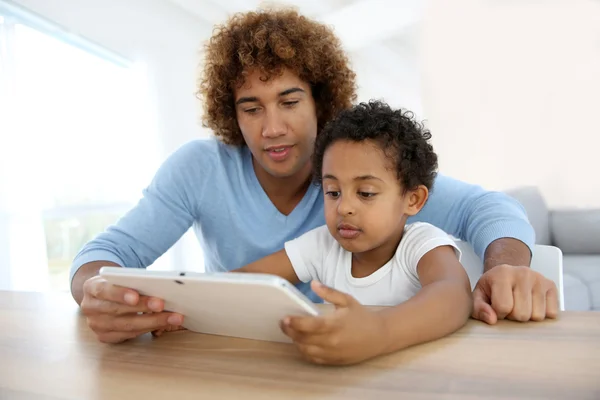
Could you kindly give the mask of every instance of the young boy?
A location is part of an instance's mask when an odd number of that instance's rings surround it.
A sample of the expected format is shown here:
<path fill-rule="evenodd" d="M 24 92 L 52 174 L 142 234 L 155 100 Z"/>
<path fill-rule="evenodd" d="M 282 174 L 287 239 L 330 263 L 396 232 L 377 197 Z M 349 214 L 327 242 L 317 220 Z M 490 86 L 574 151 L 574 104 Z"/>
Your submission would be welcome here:
<path fill-rule="evenodd" d="M 406 226 L 407 217 L 418 213 L 425 203 L 436 175 L 437 157 L 428 141 L 431 135 L 411 119 L 410 113 L 392 109 L 381 101 L 360 104 L 343 112 L 325 127 L 316 140 L 313 163 L 315 181 L 321 185 L 325 198 L 325 225 L 285 243 L 284 249 L 235 271 L 268 273 L 280 276 L 294 283 L 316 281 L 313 285 L 315 292 L 326 293 L 322 284 L 344 293 L 362 305 L 402 306 L 395 312 L 370 311 L 380 331 L 371 326 L 358 347 L 366 350 L 349 362 L 358 361 L 446 335 L 463 326 L 469 317 L 472 302 L 469 280 L 459 260 L 460 252 L 448 234 L 431 224 L 418 222 Z M 320 317 L 286 318 L 283 329 L 299 344 L 313 343 L 316 337 L 327 335 L 323 330 L 313 333 L 293 326 L 310 324 L 310 320 L 335 320 L 335 312 L 333 316 Z M 404 340 L 386 344 L 387 330 L 405 331 Z M 331 358 L 319 357 L 319 350 L 313 350 L 317 354 L 314 358 L 301 347 L 311 361 L 332 363 Z M 353 330 L 345 334 L 358 333 Z"/>

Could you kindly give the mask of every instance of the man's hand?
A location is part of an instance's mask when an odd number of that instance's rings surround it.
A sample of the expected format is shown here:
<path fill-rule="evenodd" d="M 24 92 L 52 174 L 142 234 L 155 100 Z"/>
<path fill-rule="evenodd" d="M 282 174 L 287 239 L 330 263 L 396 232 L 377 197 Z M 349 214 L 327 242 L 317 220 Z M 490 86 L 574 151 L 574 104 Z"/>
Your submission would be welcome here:
<path fill-rule="evenodd" d="M 286 317 L 282 324 L 282 331 L 291 338 L 304 357 L 310 361 L 319 364 L 333 364 L 340 365 L 357 363 L 376 356 L 382 353 L 385 347 L 385 329 L 382 317 L 376 312 L 370 311 L 351 296 L 335 290 L 313 281 L 311 285 L 314 292 L 326 301 L 335 305 L 337 309 L 332 314 L 316 317 Z"/>
<path fill-rule="evenodd" d="M 101 342 L 110 343 L 118 343 L 149 332 L 165 330 L 174 330 L 174 327 L 179 327 L 183 322 L 183 316 L 179 314 L 163 312 L 164 304 L 163 300 L 140 295 L 134 290 L 109 284 L 105 279 L 99 276 L 95 276 L 85 281 L 83 288 L 84 295 L 81 304 L 82 311 L 86 316 L 89 327 L 93 330 Z"/>
<path fill-rule="evenodd" d="M 498 320 L 505 319 L 517 321 L 541 321 L 547 318 L 556 318 L 559 310 L 558 293 L 555 283 L 527 267 L 522 267 L 506 265 L 499 265 L 482 274 L 473 292 L 473 298 L 474 304 L 472 317 L 480 320 L 489 324 L 495 324 Z"/>

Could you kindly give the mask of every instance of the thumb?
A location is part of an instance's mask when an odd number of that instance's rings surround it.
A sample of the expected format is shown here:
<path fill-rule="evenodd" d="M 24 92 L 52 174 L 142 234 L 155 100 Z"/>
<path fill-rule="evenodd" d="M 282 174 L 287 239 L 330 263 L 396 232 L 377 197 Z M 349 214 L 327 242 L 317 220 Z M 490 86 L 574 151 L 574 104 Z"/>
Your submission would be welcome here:
<path fill-rule="evenodd" d="M 341 292 L 329 287 L 324 285 L 317 281 L 311 281 L 311 287 L 314 292 L 325 301 L 335 305 L 336 308 L 343 307 L 350 307 L 359 303 L 351 296 L 345 293 Z"/>
<path fill-rule="evenodd" d="M 482 286 L 478 283 L 473 292 L 473 303 L 472 318 L 480 320 L 490 325 L 496 324 L 497 320 L 497 316 L 495 311 L 491 306 L 489 296 Z"/>

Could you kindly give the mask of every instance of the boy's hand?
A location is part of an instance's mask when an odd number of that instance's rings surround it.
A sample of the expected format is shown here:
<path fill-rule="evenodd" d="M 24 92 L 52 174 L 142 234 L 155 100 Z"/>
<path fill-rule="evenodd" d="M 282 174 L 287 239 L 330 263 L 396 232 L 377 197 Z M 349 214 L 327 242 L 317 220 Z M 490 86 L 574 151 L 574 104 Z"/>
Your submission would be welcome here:
<path fill-rule="evenodd" d="M 314 292 L 326 301 L 335 305 L 337 309 L 331 314 L 319 317 L 305 316 L 287 317 L 283 320 L 282 327 L 283 332 L 292 339 L 305 358 L 314 363 L 339 365 L 354 364 L 379 355 L 383 353 L 386 345 L 384 321 L 380 314 L 369 310 L 351 296 L 313 281 L 311 285 Z"/>

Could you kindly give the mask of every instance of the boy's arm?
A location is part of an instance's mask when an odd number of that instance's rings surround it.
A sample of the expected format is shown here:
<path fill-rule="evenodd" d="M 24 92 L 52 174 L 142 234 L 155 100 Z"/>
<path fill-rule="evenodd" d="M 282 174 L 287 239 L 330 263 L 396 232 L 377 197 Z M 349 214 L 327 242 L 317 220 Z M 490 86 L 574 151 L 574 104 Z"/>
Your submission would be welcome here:
<path fill-rule="evenodd" d="M 381 336 L 381 340 L 385 345 L 382 353 L 390 353 L 410 346 L 444 337 L 462 327 L 467 321 L 471 313 L 472 306 L 471 289 L 469 279 L 453 248 L 449 246 L 436 247 L 424 255 L 418 263 L 417 270 L 422 289 L 413 297 L 400 305 L 378 312 L 383 320 L 384 329 Z M 410 328 L 407 330 L 407 321 L 410 321 Z"/>
<path fill-rule="evenodd" d="M 290 259 L 284 249 L 258 260 L 241 268 L 231 271 L 234 272 L 260 273 L 276 275 L 285 279 L 294 284 L 301 283 L 294 269 Z"/>
<path fill-rule="evenodd" d="M 320 364 L 353 364 L 414 345 L 439 338 L 454 332 L 465 324 L 469 317 L 472 305 L 469 279 L 451 246 L 440 246 L 426 253 L 418 263 L 417 269 L 422 288 L 414 297 L 399 305 L 376 310 L 363 306 L 351 296 L 314 282 L 312 286 L 315 293 L 326 301 L 336 306 L 336 312 L 320 317 L 289 317 L 284 320 L 283 331 L 292 338 L 299 349 L 307 359 Z"/>

